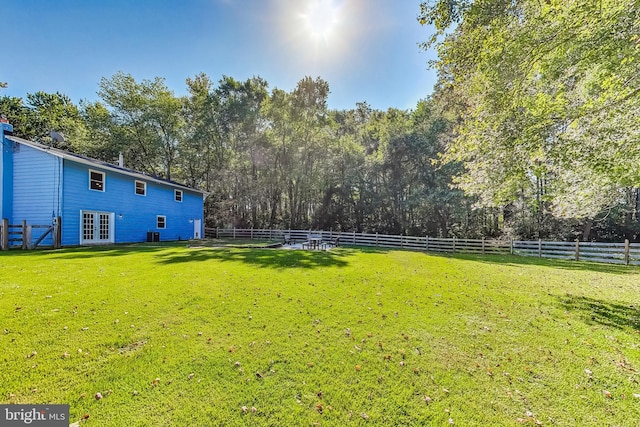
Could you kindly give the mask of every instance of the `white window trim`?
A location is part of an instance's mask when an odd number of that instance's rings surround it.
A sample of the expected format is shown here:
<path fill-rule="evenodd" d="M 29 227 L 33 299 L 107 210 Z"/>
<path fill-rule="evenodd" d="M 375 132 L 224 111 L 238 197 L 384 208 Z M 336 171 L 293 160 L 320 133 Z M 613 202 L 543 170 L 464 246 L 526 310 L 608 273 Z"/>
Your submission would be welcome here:
<path fill-rule="evenodd" d="M 167 222 L 166 215 L 157 215 L 156 220 L 156 228 L 159 229 L 166 229 L 167 225 Z M 159 227 L 158 224 L 160 218 L 163 218 L 164 220 L 164 227 Z"/>
<path fill-rule="evenodd" d="M 90 169 L 89 170 L 88 176 L 89 182 L 89 191 L 105 192 L 106 190 L 106 173 L 101 171 Z M 93 172 L 94 173 L 102 175 L 102 190 L 95 189 L 91 187 L 92 180 L 91 176 Z"/>
<path fill-rule="evenodd" d="M 174 201 L 179 203 L 183 203 L 182 202 L 184 198 L 184 193 L 182 190 L 174 189 Z M 177 200 L 177 194 L 180 193 L 180 200 Z"/>
<path fill-rule="evenodd" d="M 134 194 L 138 196 L 142 196 L 146 197 L 147 193 L 147 183 L 144 181 L 139 180 L 135 180 L 134 183 Z M 140 183 L 144 185 L 144 192 L 143 194 L 139 194 L 137 191 L 137 184 Z"/>

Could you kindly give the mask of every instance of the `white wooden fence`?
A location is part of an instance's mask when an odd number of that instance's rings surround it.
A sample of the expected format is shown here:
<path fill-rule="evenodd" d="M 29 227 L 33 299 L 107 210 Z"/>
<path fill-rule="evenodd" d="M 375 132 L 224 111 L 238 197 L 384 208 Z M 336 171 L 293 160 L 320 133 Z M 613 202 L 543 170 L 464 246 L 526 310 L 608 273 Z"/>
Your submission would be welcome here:
<path fill-rule="evenodd" d="M 317 235 L 326 240 L 341 239 L 339 244 L 387 248 L 398 248 L 434 252 L 492 254 L 510 254 L 535 257 L 632 265 L 640 265 L 640 243 L 631 243 L 627 240 L 623 243 L 574 242 L 532 241 L 481 239 L 440 238 L 361 233 L 306 230 L 237 229 L 225 229 L 205 228 L 205 237 L 241 239 L 283 240 L 285 235 L 289 235 L 293 241 L 304 242 L 309 234 Z"/>

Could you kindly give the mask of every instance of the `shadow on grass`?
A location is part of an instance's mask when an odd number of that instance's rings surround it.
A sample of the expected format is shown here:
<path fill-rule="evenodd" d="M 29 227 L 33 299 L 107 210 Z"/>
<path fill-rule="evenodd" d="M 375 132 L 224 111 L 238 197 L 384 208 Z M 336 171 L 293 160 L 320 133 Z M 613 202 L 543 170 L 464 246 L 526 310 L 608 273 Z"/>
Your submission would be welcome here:
<path fill-rule="evenodd" d="M 97 246 L 87 246 L 67 247 L 59 249 L 15 250 L 0 252 L 0 257 L 6 256 L 13 257 L 46 257 L 52 259 L 83 259 L 106 256 L 121 256 L 144 252 L 150 253 L 159 251 L 174 247 L 184 247 L 184 241 L 179 244 L 171 242 L 159 243 L 148 244 L 144 243 L 136 244 L 124 244 Z"/>
<path fill-rule="evenodd" d="M 584 271 L 626 275 L 636 275 L 640 274 L 640 268 L 634 266 L 630 266 L 579 261 L 563 260 L 558 260 L 543 258 L 512 255 L 486 254 L 488 255 L 476 254 L 440 254 L 433 252 L 429 252 L 429 254 L 485 263 L 505 265 L 526 265 L 546 267 L 576 271 Z"/>
<path fill-rule="evenodd" d="M 599 300 L 582 296 L 574 296 L 569 294 L 564 296 L 558 297 L 561 307 L 566 310 L 578 312 L 588 323 L 592 322 L 619 329 L 632 328 L 636 330 L 640 330 L 640 310 L 635 306 L 606 301 Z"/>
<path fill-rule="evenodd" d="M 297 268 L 304 269 L 322 267 L 343 267 L 349 265 L 346 259 L 347 253 L 341 250 L 325 251 L 316 251 L 273 249 L 215 248 L 198 248 L 179 252 L 157 254 L 156 257 L 159 263 L 164 264 L 184 263 L 215 260 L 225 262 L 240 262 L 261 267 L 278 269 Z"/>

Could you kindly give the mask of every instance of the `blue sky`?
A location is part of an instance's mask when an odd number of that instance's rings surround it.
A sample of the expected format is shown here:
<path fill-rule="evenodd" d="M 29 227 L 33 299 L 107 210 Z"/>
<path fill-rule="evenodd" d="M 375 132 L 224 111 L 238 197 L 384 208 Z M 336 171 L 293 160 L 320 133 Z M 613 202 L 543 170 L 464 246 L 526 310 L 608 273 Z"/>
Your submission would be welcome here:
<path fill-rule="evenodd" d="M 7 82 L 10 87 L 0 90 L 1 95 L 24 97 L 28 93 L 39 91 L 65 93 L 76 103 L 83 99 L 96 100 L 99 80 L 121 71 L 130 74 L 137 80 L 152 79 L 157 76 L 165 78 L 168 87 L 177 95 L 186 95 L 185 79 L 203 72 L 216 81 L 226 74 L 242 81 L 255 75 L 264 78 L 272 88 L 277 87 L 290 92 L 304 76 L 321 77 L 330 84 L 329 107 L 333 109 L 352 109 L 357 102 L 366 101 L 374 108 L 384 110 L 390 107 L 410 109 L 431 93 L 436 77 L 435 71 L 428 68 L 428 62 L 435 54 L 420 50 L 418 44 L 429 37 L 429 28 L 420 26 L 416 21 L 420 0 L 37 0 L 3 0 L 0 9 L 0 34 L 3 56 L 0 60 L 0 81 Z"/>

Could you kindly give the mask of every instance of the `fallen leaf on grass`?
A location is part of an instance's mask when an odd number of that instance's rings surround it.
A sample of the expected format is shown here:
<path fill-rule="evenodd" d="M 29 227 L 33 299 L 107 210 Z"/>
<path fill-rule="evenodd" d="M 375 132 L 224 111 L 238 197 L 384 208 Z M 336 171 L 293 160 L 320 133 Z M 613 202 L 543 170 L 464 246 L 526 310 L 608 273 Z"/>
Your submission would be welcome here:
<path fill-rule="evenodd" d="M 97 392 L 94 397 L 95 397 L 96 400 L 101 400 L 103 397 L 101 393 L 99 392 Z"/>
<path fill-rule="evenodd" d="M 603 394 L 606 398 L 610 398 L 610 399 L 612 398 L 612 394 L 607 390 L 602 390 Z"/>
<path fill-rule="evenodd" d="M 361 371 L 361 369 L 362 369 L 360 365 L 356 365 L 355 368 L 356 371 Z"/>

